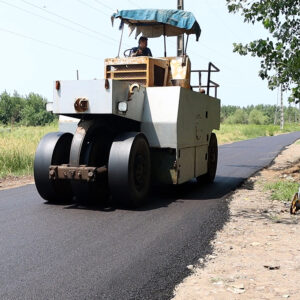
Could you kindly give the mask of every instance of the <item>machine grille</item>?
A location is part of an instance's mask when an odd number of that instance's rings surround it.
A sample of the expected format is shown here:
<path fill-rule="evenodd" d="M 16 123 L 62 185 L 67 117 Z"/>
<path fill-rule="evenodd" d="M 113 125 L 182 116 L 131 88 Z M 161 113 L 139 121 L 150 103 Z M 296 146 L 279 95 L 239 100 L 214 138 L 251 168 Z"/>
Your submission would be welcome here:
<path fill-rule="evenodd" d="M 106 78 L 118 80 L 125 80 L 133 83 L 136 82 L 143 85 L 147 85 L 147 64 L 131 64 L 133 65 L 121 64 L 117 65 L 113 64 L 115 65 L 107 65 L 106 68 Z"/>

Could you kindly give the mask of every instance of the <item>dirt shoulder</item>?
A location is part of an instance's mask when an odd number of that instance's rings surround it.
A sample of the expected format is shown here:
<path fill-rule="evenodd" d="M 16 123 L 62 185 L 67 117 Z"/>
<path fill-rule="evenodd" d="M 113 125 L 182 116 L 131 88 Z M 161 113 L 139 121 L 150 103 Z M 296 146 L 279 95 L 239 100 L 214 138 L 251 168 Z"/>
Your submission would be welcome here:
<path fill-rule="evenodd" d="M 34 182 L 33 176 L 10 176 L 3 179 L 0 179 L 0 191 L 2 190 L 19 187 L 22 186 L 29 184 L 33 184 Z"/>
<path fill-rule="evenodd" d="M 263 170 L 247 180 L 240 189 L 235 192 L 227 199 L 230 210 L 230 219 L 212 242 L 214 250 L 213 254 L 199 260 L 199 264 L 195 266 L 187 266 L 193 273 L 177 286 L 174 292 L 176 300 L 183 299 L 280 299 L 288 298 L 293 299 L 300 299 L 299 283 L 300 279 L 300 233 L 300 213 L 294 216 L 289 214 L 290 201 L 283 201 L 271 200 L 271 191 L 265 188 L 266 184 L 280 180 L 300 183 L 300 146 L 299 142 L 290 146 L 279 155 L 271 166 Z"/>

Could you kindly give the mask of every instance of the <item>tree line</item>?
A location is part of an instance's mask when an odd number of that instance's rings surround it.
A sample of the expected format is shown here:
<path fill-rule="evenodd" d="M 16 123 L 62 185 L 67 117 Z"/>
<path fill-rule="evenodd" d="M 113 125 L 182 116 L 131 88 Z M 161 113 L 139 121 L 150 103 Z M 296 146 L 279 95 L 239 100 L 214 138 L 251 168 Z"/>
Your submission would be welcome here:
<path fill-rule="evenodd" d="M 242 107 L 229 105 L 223 105 L 221 108 L 221 122 L 225 123 L 234 124 L 255 124 L 259 125 L 270 124 L 274 124 L 276 125 L 280 123 L 280 108 L 275 105 L 265 105 L 261 104 L 256 106 L 252 105 L 246 107 Z M 288 107 L 284 107 L 284 118 L 285 122 L 292 123 L 297 122 L 295 123 L 300 123 L 300 112 L 298 108 L 289 105 Z"/>
<path fill-rule="evenodd" d="M 47 100 L 39 94 L 31 93 L 24 97 L 15 92 L 11 95 L 5 91 L 0 96 L 0 124 L 7 125 L 41 126 L 51 123 L 57 119 L 57 116 L 50 112 L 46 111 L 46 106 Z M 279 124 L 280 120 L 280 110 L 278 106 L 274 105 L 265 105 L 261 104 L 256 106 L 252 105 L 246 107 L 242 107 L 230 105 L 223 105 L 221 108 L 221 122 L 232 124 L 256 124 L 260 125 L 267 124 Z M 291 123 L 296 122 L 300 123 L 300 110 L 290 105 L 288 107 L 284 107 L 284 116 L 285 122 Z"/>
<path fill-rule="evenodd" d="M 54 121 L 57 117 L 50 112 L 46 112 L 46 106 L 47 100 L 40 95 L 35 93 L 31 93 L 27 96 L 23 96 L 19 95 L 16 91 L 11 95 L 5 91 L 0 95 L 0 124 L 7 125 L 13 125 L 36 126 L 45 125 Z"/>

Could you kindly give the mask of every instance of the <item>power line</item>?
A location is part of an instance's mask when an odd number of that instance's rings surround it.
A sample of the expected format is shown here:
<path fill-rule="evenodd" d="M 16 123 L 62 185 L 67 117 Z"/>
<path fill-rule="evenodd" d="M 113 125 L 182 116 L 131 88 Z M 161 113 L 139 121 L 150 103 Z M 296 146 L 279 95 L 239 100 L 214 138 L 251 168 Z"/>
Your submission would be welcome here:
<path fill-rule="evenodd" d="M 138 5 L 138 4 L 131 0 L 127 0 L 127 1 L 138 8 L 142 9 L 142 7 Z"/>
<path fill-rule="evenodd" d="M 109 6 L 101 1 L 97 0 L 94 0 L 94 1 L 104 7 L 105 7 L 110 10 L 114 11 L 116 9 Z"/>
<path fill-rule="evenodd" d="M 46 41 L 40 40 L 33 37 L 29 36 L 19 33 L 3 28 L 0 27 L 0 31 L 1 31 L 12 34 L 13 35 L 27 39 L 52 47 L 65 51 L 73 53 L 79 55 L 87 57 L 93 59 L 97 60 L 101 60 L 101 58 L 92 56 L 78 51 L 67 48 L 54 44 L 50 43 Z"/>
<path fill-rule="evenodd" d="M 103 42 L 104 40 L 90 34 L 71 27 L 62 23 L 58 22 L 48 18 L 32 12 L 25 9 L 12 4 L 6 2 L 2 0 L 0 0 L 0 2 L 14 8 L 27 13 L 31 15 L 35 16 L 47 21 L 61 26 L 73 31 L 97 40 Z M 109 42 L 113 43 L 114 44 L 113 42 L 109 40 Z"/>
<path fill-rule="evenodd" d="M 77 2 L 81 3 L 82 5 L 86 5 L 85 6 L 90 8 L 91 9 L 101 13 L 104 15 L 111 17 L 112 16 L 108 14 L 103 12 L 103 11 L 89 4 L 84 1 L 80 0 L 77 0 Z M 125 45 L 131 47 L 126 43 L 124 43 Z M 100 4 L 101 3 L 95 0 L 96 2 Z M 111 7 L 107 6 L 105 7 L 109 7 L 109 8 Z"/>
<path fill-rule="evenodd" d="M 110 15 L 106 13 L 105 13 L 101 10 L 97 8 L 96 8 L 93 6 L 81 0 L 77 0 L 77 2 L 81 3 L 81 4 L 86 6 L 93 10 L 94 10 L 101 13 L 102 14 L 106 16 L 109 16 L 110 18 Z"/>
<path fill-rule="evenodd" d="M 79 23 L 69 19 L 65 17 L 50 11 L 44 9 L 32 3 L 25 0 L 19 0 L 25 3 L 30 6 L 34 7 L 47 13 L 55 16 L 68 22 L 73 24 L 74 25 L 84 28 L 84 29 L 89 31 L 100 35 L 110 40 L 114 40 L 114 41 L 118 42 L 118 41 L 114 39 L 110 36 L 103 34 L 103 33 L 90 28 Z"/>
<path fill-rule="evenodd" d="M 32 3 L 25 0 L 19 0 L 21 1 L 28 5 L 43 11 L 43 12 L 47 13 L 77 26 L 78 26 L 95 34 L 100 35 L 107 39 L 112 43 L 114 42 L 118 42 L 118 40 L 114 39 L 110 36 L 108 36 L 100 32 L 83 25 L 79 23 L 69 19 L 65 17 L 50 11 L 44 9 Z M 73 31 L 77 31 L 76 29 L 50 19 L 28 11 L 24 9 L 8 3 L 2 0 L 0 0 L 0 2 L 26 12 L 41 18 L 43 18 L 48 21 L 54 23 L 58 24 Z M 109 15 L 101 11 L 81 0 L 77 0 L 77 1 L 90 8 L 102 13 L 103 14 L 107 16 L 109 16 Z M 102 41 L 101 39 L 95 36 L 90 35 L 78 30 L 78 33 L 85 34 L 91 37 L 99 40 Z M 193 53 L 199 57 L 201 58 L 208 59 L 207 57 L 204 57 L 198 54 L 197 52 L 193 51 L 188 51 L 192 53 Z M 140 8 L 134 1 L 128 0 L 127 1 Z M 97 2 L 100 4 L 100 0 L 94 0 Z M 112 8 L 106 5 L 104 5 L 108 8 Z M 231 68 L 228 68 L 233 71 L 235 71 Z M 125 45 L 129 46 L 126 42 Z"/>

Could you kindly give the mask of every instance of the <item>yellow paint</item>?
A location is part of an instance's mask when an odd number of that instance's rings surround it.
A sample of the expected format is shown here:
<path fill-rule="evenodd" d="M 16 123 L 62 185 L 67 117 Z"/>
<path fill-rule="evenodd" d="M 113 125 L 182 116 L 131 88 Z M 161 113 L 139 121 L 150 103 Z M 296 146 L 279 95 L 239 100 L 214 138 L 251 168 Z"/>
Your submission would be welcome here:
<path fill-rule="evenodd" d="M 109 78 L 117 80 L 127 80 L 126 73 L 128 73 L 128 77 L 128 81 L 132 82 L 132 83 L 136 81 L 145 86 L 154 86 L 154 64 L 165 69 L 165 75 L 164 86 L 169 86 L 178 85 L 185 88 L 190 88 L 190 80 L 191 64 L 189 59 L 187 56 L 186 59 L 185 64 L 183 64 L 184 57 L 168 57 L 158 58 L 146 57 L 141 56 L 141 57 L 110 58 L 105 59 L 105 78 Z M 117 71 L 112 68 L 109 72 L 108 66 L 113 66 L 115 65 L 131 66 L 128 70 L 124 69 L 121 71 Z M 126 75 L 120 79 L 120 76 L 115 78 L 114 74 L 118 73 L 123 73 Z M 145 65 L 145 68 L 138 67 L 135 71 L 134 65 Z M 134 73 L 136 74 L 130 77 L 129 73 Z M 172 80 L 178 80 L 175 84 Z M 146 73 L 146 76 L 142 73 Z"/>

